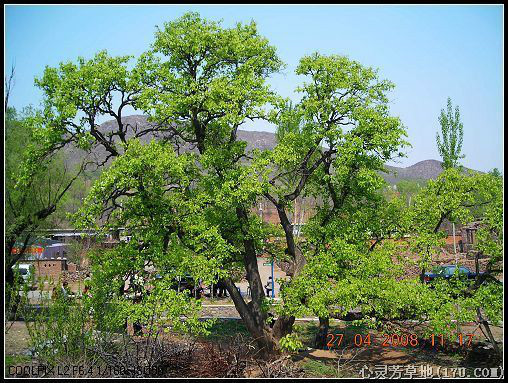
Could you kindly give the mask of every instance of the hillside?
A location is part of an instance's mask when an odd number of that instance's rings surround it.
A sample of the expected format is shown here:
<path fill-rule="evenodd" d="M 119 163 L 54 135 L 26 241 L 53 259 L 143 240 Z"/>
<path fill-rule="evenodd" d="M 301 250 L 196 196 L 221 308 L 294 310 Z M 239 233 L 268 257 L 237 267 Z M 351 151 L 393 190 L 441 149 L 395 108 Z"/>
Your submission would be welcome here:
<path fill-rule="evenodd" d="M 441 162 L 436 160 L 424 160 L 408 167 L 386 166 L 387 173 L 380 173 L 388 183 L 393 185 L 403 180 L 415 180 L 419 179 L 426 180 L 436 178 L 442 171 Z M 261 150 L 272 149 L 276 144 L 276 138 L 274 133 L 262 131 L 253 131 L 239 130 L 238 135 L 239 139 L 247 142 L 247 152 L 255 148 Z M 133 127 L 140 128 L 144 126 L 150 125 L 146 116 L 140 115 L 132 115 L 123 118 L 124 122 Z M 77 150 L 69 150 L 67 155 L 68 163 L 74 164 L 80 159 L 83 154 Z M 103 123 L 100 130 L 105 134 L 112 131 L 116 123 L 113 119 Z M 154 138 L 154 134 L 148 134 L 141 137 L 142 141 L 146 142 Z M 105 154 L 104 149 L 100 148 L 97 152 L 98 158 L 102 158 Z M 133 137 L 133 130 L 129 130 L 127 137 Z"/>
<path fill-rule="evenodd" d="M 427 180 L 436 178 L 443 170 L 441 166 L 442 162 L 435 160 L 424 160 L 405 168 L 386 165 L 387 173 L 383 174 L 383 178 L 389 183 L 393 185 L 403 180 L 415 180 L 420 179 Z"/>

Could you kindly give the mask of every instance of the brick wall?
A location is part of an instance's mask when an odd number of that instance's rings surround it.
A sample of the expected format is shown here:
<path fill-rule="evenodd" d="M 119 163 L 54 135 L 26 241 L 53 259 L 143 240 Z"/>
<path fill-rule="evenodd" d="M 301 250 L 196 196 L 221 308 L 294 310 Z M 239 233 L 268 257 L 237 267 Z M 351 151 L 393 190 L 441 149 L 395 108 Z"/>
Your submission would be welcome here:
<path fill-rule="evenodd" d="M 36 276 L 41 278 L 48 277 L 55 279 L 53 280 L 58 280 L 62 273 L 62 272 L 66 270 L 67 266 L 65 259 L 51 259 L 49 260 L 39 260 L 31 261 L 35 269 Z"/>

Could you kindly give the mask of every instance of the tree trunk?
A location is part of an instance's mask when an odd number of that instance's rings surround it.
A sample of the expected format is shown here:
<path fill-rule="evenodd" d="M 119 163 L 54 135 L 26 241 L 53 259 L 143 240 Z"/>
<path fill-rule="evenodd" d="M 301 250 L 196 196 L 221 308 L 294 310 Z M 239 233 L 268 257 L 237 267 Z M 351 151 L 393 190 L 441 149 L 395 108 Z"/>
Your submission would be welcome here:
<path fill-rule="evenodd" d="M 493 348 L 497 355 L 501 358 L 502 354 L 498 346 L 492 333 L 489 325 L 487 320 L 483 318 L 480 308 L 477 308 L 477 313 L 479 324 L 484 327 L 488 339 L 493 346 Z M 479 263 L 479 257 L 480 253 L 476 251 L 475 257 L 475 261 L 476 281 L 478 282 L 480 270 Z"/>
<path fill-rule="evenodd" d="M 278 203 L 279 204 L 275 204 L 281 224 L 284 229 L 287 247 L 287 253 L 291 256 L 293 265 L 292 276 L 296 277 L 303 268 L 306 262 L 305 258 L 300 250 L 296 245 L 293 232 L 293 227 L 290 222 L 284 207 L 282 204 Z"/>
<path fill-rule="evenodd" d="M 425 273 L 426 271 L 424 267 L 422 267 L 422 270 L 421 270 L 419 278 L 421 283 L 424 283 L 425 281 Z"/>
<path fill-rule="evenodd" d="M 248 281 L 250 286 L 252 299 L 249 305 L 252 305 L 252 313 L 256 322 L 260 323 L 264 323 L 267 317 L 267 313 L 263 313 L 262 304 L 265 297 L 264 291 L 259 272 L 257 261 L 257 256 L 254 241 L 248 237 L 248 234 L 243 229 L 247 223 L 248 218 L 246 209 L 238 207 L 236 210 L 238 218 L 242 225 L 242 229 L 244 250 L 244 263 Z"/>
<path fill-rule="evenodd" d="M 314 347 L 317 349 L 324 349 L 326 345 L 326 341 L 328 333 L 329 327 L 329 319 L 328 317 L 324 318 L 323 317 L 319 317 L 319 327 L 318 332 L 316 335 L 314 343 Z"/>
<path fill-rule="evenodd" d="M 274 338 L 278 341 L 279 340 L 286 335 L 292 333 L 293 325 L 295 321 L 295 317 L 293 316 L 280 316 L 275 322 L 272 329 Z"/>
<path fill-rule="evenodd" d="M 236 308 L 248 330 L 251 335 L 256 342 L 260 350 L 263 350 L 263 355 L 266 356 L 279 353 L 280 352 L 278 343 L 281 338 L 292 332 L 293 326 L 295 320 L 295 316 L 280 316 L 271 327 L 267 320 L 269 315 L 261 310 L 261 303 L 256 303 L 253 301 L 246 303 L 231 279 L 224 280 L 226 288 L 230 295 L 234 303 Z M 263 294 L 259 298 L 264 299 Z"/>
<path fill-rule="evenodd" d="M 13 286 L 14 284 L 14 272 L 11 266 L 10 268 L 8 264 L 7 267 L 5 271 L 5 280 L 8 286 Z"/>
<path fill-rule="evenodd" d="M 263 320 L 260 321 L 259 318 L 268 317 L 261 312 L 258 312 L 259 305 L 252 304 L 253 302 L 246 303 L 234 283 L 231 279 L 224 280 L 227 289 L 247 329 L 257 344 L 259 349 L 263 351 L 262 355 L 265 356 L 278 352 L 278 346 L 277 341 L 272 334 L 272 330 L 267 323 Z"/>
<path fill-rule="evenodd" d="M 487 320 L 482 316 L 480 308 L 477 308 L 478 322 L 479 320 L 480 325 L 484 328 L 489 341 L 492 345 L 494 350 L 500 359 L 501 357 L 502 359 L 502 354 L 492 333 L 489 325 Z"/>
<path fill-rule="evenodd" d="M 258 268 L 256 248 L 253 240 L 249 238 L 248 232 L 244 229 L 248 222 L 248 214 L 245 208 L 241 207 L 236 207 L 236 213 L 240 223 L 243 236 L 244 258 L 244 264 L 251 293 L 251 301 L 247 304 L 231 279 L 225 279 L 224 283 L 234 303 L 236 308 L 248 330 L 265 356 L 279 352 L 278 340 L 291 332 L 294 321 L 294 317 L 282 317 L 273 323 L 273 329 L 268 322 L 269 314 L 264 307 L 265 295 Z"/>

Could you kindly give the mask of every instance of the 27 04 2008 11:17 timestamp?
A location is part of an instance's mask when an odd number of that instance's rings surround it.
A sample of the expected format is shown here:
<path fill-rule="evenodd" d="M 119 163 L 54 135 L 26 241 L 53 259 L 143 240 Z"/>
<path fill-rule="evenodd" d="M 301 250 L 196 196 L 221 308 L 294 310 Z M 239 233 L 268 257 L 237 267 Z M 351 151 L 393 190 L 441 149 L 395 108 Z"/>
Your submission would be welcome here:
<path fill-rule="evenodd" d="M 415 334 L 408 333 L 396 334 L 383 334 L 382 337 L 376 337 L 369 333 L 367 334 L 354 334 L 352 341 L 350 339 L 349 343 L 357 347 L 367 347 L 377 345 L 385 347 L 418 347 L 424 339 L 420 338 Z M 338 348 L 342 346 L 346 346 L 346 342 L 342 333 L 328 333 L 327 338 L 326 349 Z M 475 334 L 467 334 L 457 333 L 457 342 L 459 346 L 466 347 L 471 347 L 474 335 Z M 447 341 L 442 334 L 431 334 L 428 339 L 431 346 L 435 347 L 444 346 Z"/>

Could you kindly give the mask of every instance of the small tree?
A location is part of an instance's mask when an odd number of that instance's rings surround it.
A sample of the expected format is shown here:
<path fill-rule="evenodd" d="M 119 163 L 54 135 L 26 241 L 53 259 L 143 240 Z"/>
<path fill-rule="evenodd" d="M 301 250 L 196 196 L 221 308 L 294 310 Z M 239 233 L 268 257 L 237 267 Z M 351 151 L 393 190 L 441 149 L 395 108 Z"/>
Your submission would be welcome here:
<path fill-rule="evenodd" d="M 502 173 L 500 172 L 498 168 L 494 168 L 488 173 L 496 177 L 502 178 Z"/>
<path fill-rule="evenodd" d="M 451 98 L 448 98 L 447 105 L 447 109 L 446 114 L 444 109 L 441 110 L 441 113 L 438 119 L 441 126 L 441 131 L 442 137 L 440 137 L 439 133 L 436 133 L 436 140 L 439 152 L 443 160 L 442 168 L 447 169 L 451 167 L 459 167 L 459 159 L 466 157 L 461 155 L 461 151 L 463 139 L 463 125 L 460 119 L 460 113 L 458 105 L 455 108 L 455 112 L 453 112 Z"/>
<path fill-rule="evenodd" d="M 36 123 L 37 118 L 34 112 L 28 109 L 18 114 L 14 108 L 8 107 L 5 119 L 5 144 L 7 149 L 5 159 L 5 245 L 4 249 L 5 263 L 5 278 L 8 288 L 14 287 L 14 276 L 12 268 L 22 257 L 30 240 L 34 238 L 35 231 L 43 227 L 61 204 L 72 185 L 82 173 L 86 164 L 86 159 L 74 169 L 65 166 L 60 146 L 49 140 L 41 139 L 47 132 Z M 23 244 L 18 252 L 13 251 L 17 242 Z M 10 300 L 10 295 L 6 295 L 6 299 Z"/>
<path fill-rule="evenodd" d="M 503 190 L 502 179 L 493 175 L 480 173 L 465 174 L 456 169 L 447 169 L 435 180 L 430 180 L 427 186 L 416 196 L 414 205 L 410 208 L 411 226 L 411 234 L 410 242 L 412 252 L 420 255 L 420 264 L 423 274 L 430 265 L 432 255 L 436 253 L 443 244 L 445 233 L 438 230 L 445 219 L 462 223 L 470 222 L 480 210 L 482 225 L 478 232 L 478 249 L 481 253 L 490 256 L 484 273 L 480 274 L 478 259 L 476 266 L 477 276 L 473 284 L 445 283 L 436 285 L 436 302 L 441 301 L 439 305 L 430 305 L 426 313 L 430 326 L 435 332 L 448 333 L 455 327 L 466 322 L 477 321 L 498 354 L 499 350 L 490 331 L 489 322 L 496 324 L 501 320 L 503 304 L 502 285 L 496 278 L 502 271 L 503 247 L 503 202 L 502 198 Z M 456 326 L 452 325 L 452 320 L 457 320 Z"/>

